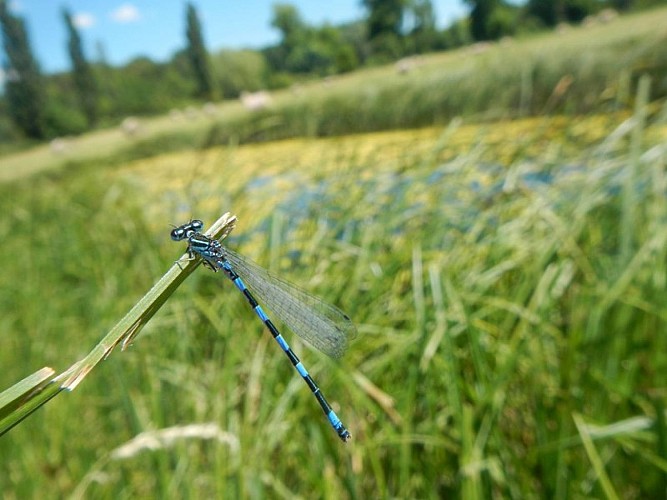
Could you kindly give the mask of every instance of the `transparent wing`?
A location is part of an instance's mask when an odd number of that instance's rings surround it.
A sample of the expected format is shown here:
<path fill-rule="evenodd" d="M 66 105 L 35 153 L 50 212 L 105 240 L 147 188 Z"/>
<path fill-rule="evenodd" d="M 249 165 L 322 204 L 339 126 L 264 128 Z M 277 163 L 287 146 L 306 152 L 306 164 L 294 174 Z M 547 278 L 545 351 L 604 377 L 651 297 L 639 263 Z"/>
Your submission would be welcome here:
<path fill-rule="evenodd" d="M 325 302 L 293 284 L 274 276 L 262 267 L 223 246 L 224 256 L 235 271 L 242 279 L 259 302 L 264 305 L 289 327 L 293 332 L 319 350 L 333 358 L 338 358 L 343 355 L 348 345 L 348 341 L 356 336 L 356 329 L 350 318 L 338 308 Z"/>

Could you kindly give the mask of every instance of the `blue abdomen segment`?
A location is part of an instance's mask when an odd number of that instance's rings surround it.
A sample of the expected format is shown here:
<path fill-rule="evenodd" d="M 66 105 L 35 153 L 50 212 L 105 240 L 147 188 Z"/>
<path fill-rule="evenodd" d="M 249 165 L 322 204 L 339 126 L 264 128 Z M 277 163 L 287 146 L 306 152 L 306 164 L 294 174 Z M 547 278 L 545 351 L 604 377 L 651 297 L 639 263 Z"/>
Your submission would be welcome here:
<path fill-rule="evenodd" d="M 261 320 L 265 322 L 268 321 L 268 317 L 267 316 L 261 307 L 261 306 L 258 305 L 258 306 L 254 308 L 257 314 L 260 318 Z"/>
<path fill-rule="evenodd" d="M 234 283 L 239 290 L 243 292 L 245 289 L 246 291 L 246 287 L 244 283 L 241 279 L 241 278 L 238 277 L 234 280 L 233 281 Z"/>
<path fill-rule="evenodd" d="M 299 362 L 295 367 L 301 376 L 305 378 L 306 377 L 310 375 L 301 362 Z"/>
<path fill-rule="evenodd" d="M 291 349 L 288 344 L 284 339 L 281 334 L 278 334 L 275 339 L 278 343 L 282 349 L 282 350 L 286 352 L 290 350 L 292 350 Z"/>

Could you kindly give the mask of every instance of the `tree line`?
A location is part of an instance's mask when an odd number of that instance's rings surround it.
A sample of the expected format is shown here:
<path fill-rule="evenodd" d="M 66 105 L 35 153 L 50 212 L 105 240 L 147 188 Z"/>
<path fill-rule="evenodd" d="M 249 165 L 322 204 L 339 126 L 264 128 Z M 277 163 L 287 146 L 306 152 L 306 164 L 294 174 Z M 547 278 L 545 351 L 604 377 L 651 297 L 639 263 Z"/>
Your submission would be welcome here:
<path fill-rule="evenodd" d="M 367 65 L 380 64 L 417 54 L 451 49 L 478 41 L 492 40 L 553 27 L 560 23 L 576 23 L 604 8 L 613 8 L 620 11 L 650 7 L 666 0 L 527 0 L 522 6 L 502 0 L 466 0 L 471 14 L 439 30 L 431 0 L 360 0 L 366 11 L 365 19 L 341 25 L 311 26 L 302 19 L 297 8 L 289 3 L 274 4 L 271 24 L 281 35 L 279 44 L 261 50 L 221 51 L 209 53 L 206 49 L 197 12 L 192 2 L 185 5 L 185 47 L 165 63 L 157 63 L 145 57 L 138 58 L 121 67 L 113 67 L 106 60 L 103 46 L 99 45 L 95 62 L 85 56 L 81 37 L 67 8 L 61 11 L 68 35 L 67 49 L 71 63 L 71 71 L 44 76 L 32 51 L 24 20 L 8 11 L 7 0 L 0 0 L 0 22 L 4 52 L 5 93 L 0 98 L 0 143 L 23 138 L 40 139 L 80 133 L 95 127 L 116 123 L 125 116 L 162 113 L 170 109 L 200 102 L 237 97 L 241 92 L 285 87 L 304 79 L 345 73 Z"/>

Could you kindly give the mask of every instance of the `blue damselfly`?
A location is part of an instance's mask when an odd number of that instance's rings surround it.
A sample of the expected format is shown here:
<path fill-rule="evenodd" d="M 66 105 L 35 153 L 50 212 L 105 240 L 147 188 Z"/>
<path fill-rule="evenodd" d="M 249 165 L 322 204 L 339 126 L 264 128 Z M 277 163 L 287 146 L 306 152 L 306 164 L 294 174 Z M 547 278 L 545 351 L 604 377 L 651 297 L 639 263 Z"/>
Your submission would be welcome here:
<path fill-rule="evenodd" d="M 356 330 L 350 318 L 339 309 L 325 302 L 292 284 L 274 276 L 256 264 L 223 246 L 220 241 L 210 238 L 201 232 L 204 223 L 199 220 L 193 220 L 172 230 L 171 238 L 176 241 L 188 240 L 188 255 L 192 258 L 200 256 L 207 267 L 214 271 L 222 270 L 243 294 L 253 309 L 285 353 L 311 390 L 338 436 L 345 442 L 350 438 L 350 434 L 329 404 L 320 389 L 301 362 L 259 304 L 255 296 L 271 310 L 295 333 L 321 351 L 334 358 L 342 356 L 350 339 L 355 335 Z M 247 281 L 250 291 L 246 286 Z"/>

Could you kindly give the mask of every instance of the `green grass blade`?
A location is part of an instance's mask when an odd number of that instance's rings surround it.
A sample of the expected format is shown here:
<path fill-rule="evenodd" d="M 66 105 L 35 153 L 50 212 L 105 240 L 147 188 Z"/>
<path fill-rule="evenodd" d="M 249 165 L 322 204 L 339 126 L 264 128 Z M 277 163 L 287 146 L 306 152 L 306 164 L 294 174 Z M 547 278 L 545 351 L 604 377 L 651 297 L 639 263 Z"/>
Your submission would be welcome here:
<path fill-rule="evenodd" d="M 105 359 L 119 343 L 124 349 L 131 343 L 139 332 L 166 301 L 173 292 L 200 263 L 202 259 L 188 260 L 181 258 L 172 267 L 137 303 L 85 358 L 81 360 L 57 378 L 62 381 L 62 387 L 72 391 L 83 379 L 101 360 Z M 206 234 L 217 239 L 226 237 L 235 225 L 236 217 L 226 213 L 213 226 Z"/>
<path fill-rule="evenodd" d="M 619 498 L 605 470 L 602 460 L 593 443 L 588 427 L 579 414 L 574 414 L 573 418 L 578 431 L 587 454 L 602 488 L 607 498 L 613 500 L 618 500 Z"/>
<path fill-rule="evenodd" d="M 54 377 L 55 371 L 50 368 L 43 368 L 0 394 L 0 435 L 5 433 L 64 389 L 72 391 L 98 363 L 107 357 L 115 347 L 121 344 L 123 349 L 129 345 L 139 332 L 171 295 L 174 291 L 199 264 L 201 259 L 186 260 L 181 258 L 137 303 L 109 332 L 93 349 L 86 357 L 77 362 L 60 375 Z M 206 234 L 219 240 L 225 237 L 234 229 L 236 217 L 226 212 L 209 230 Z"/>
<path fill-rule="evenodd" d="M 52 368 L 44 367 L 16 384 L 8 389 L 0 393 L 0 436 L 17 424 L 36 407 L 40 406 L 56 394 L 51 391 L 46 392 L 42 390 L 48 386 L 55 376 L 55 372 Z"/>

